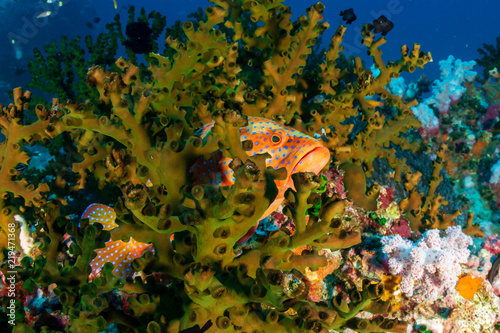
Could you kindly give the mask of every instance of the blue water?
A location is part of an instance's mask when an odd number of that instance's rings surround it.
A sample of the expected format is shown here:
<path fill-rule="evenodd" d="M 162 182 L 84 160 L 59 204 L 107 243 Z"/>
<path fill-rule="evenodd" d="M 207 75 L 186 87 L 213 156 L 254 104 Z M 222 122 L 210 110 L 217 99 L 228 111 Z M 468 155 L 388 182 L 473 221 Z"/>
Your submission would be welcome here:
<path fill-rule="evenodd" d="M 324 34 L 324 43 L 327 43 L 338 25 L 342 23 L 339 12 L 352 7 L 358 18 L 354 23 L 348 26 L 348 30 L 344 43 L 347 55 L 358 55 L 366 59 L 366 51 L 360 44 L 359 32 L 363 24 L 369 22 L 383 14 L 395 23 L 395 28 L 387 34 L 388 42 L 382 48 L 384 60 L 397 60 L 400 55 L 399 50 L 401 45 L 406 44 L 420 43 L 422 51 L 430 51 L 435 61 L 409 78 L 415 78 L 424 73 L 431 79 L 437 79 L 439 75 L 438 61 L 446 58 L 451 54 L 460 59 L 467 60 L 479 58 L 477 50 L 483 43 L 495 44 L 495 38 L 500 35 L 500 1 L 496 0 L 464 1 L 398 0 L 362 0 L 336 1 L 326 0 L 325 19 L 332 25 Z M 172 25 L 176 19 L 185 20 L 187 15 L 201 6 L 206 7 L 210 3 L 204 0 L 160 1 L 147 0 L 135 1 L 116 0 L 118 7 L 114 9 L 113 0 L 62 0 L 62 6 L 58 7 L 58 1 L 48 5 L 46 1 L 10 0 L 0 0 L 0 102 L 5 103 L 5 90 L 20 86 L 26 86 L 31 76 L 26 72 L 22 73 L 34 47 L 40 48 L 54 39 L 58 40 L 63 34 L 72 37 L 90 35 L 95 36 L 104 29 L 105 23 L 111 22 L 116 12 L 121 14 L 123 27 L 126 23 L 128 6 L 144 7 L 148 11 L 155 10 L 167 16 L 167 25 Z M 306 0 L 284 1 L 291 7 L 295 18 L 305 13 L 305 9 L 315 2 Z M 49 9 L 53 14 L 45 18 L 37 19 L 36 16 Z M 97 24 L 92 21 L 97 17 L 101 20 Z M 16 44 L 12 44 L 13 38 L 17 38 Z M 89 21 L 94 28 L 88 28 Z"/>

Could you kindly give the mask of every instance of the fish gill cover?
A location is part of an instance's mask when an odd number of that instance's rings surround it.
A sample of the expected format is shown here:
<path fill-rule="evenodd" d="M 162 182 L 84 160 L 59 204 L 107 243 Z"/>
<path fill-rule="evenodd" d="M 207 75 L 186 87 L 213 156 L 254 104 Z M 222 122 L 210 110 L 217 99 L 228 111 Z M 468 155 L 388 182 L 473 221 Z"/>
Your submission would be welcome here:
<path fill-rule="evenodd" d="M 71 90 L 73 101 L 54 98 L 51 104 L 35 103 L 30 92 L 15 88 L 12 103 L 1 108 L 0 125 L 6 138 L 0 145 L 0 242 L 2 246 L 3 306 L 2 319 L 13 332 L 59 331 L 94 332 L 109 330 L 144 332 L 323 332 L 350 329 L 360 332 L 406 332 L 413 324 L 412 308 L 447 293 L 466 302 L 478 294 L 489 297 L 484 312 L 494 308 L 495 296 L 487 279 L 472 278 L 463 266 L 470 255 L 471 236 L 484 236 L 470 215 L 463 229 L 455 224 L 462 211 L 445 209 L 447 203 L 437 189 L 445 180 L 442 171 L 450 159 L 446 144 L 433 151 L 434 159 L 426 170 L 432 178 L 411 169 L 411 156 L 430 150 L 417 139 L 421 123 L 412 112 L 418 101 L 393 93 L 388 85 L 403 72 L 413 72 L 433 59 L 417 45 L 401 47 L 401 59 L 384 63 L 379 47 L 386 42 L 382 27 L 367 23 L 362 30 L 363 44 L 374 61 L 374 69 L 366 69 L 359 58 L 342 58 L 344 25 L 337 28 L 319 66 L 316 45 L 329 25 L 323 18 L 324 5 L 318 2 L 293 22 L 290 8 L 279 1 L 213 0 L 200 21 L 183 23 L 167 40 L 169 55 L 147 54 L 148 66 L 136 64 L 137 57 L 119 58 L 111 68 L 95 65 L 87 69 L 85 89 Z M 50 167 L 46 172 L 31 167 L 35 144 L 45 148 Z M 385 170 L 393 185 L 383 186 L 368 180 Z M 203 182 L 199 169 L 206 173 L 232 173 L 226 183 L 220 175 Z M 498 245 L 495 238 L 488 239 L 490 249 Z M 271 212 L 267 222 L 258 222 Z M 147 48 L 158 48 L 148 40 Z M 237 244 L 250 235 L 250 241 Z"/>

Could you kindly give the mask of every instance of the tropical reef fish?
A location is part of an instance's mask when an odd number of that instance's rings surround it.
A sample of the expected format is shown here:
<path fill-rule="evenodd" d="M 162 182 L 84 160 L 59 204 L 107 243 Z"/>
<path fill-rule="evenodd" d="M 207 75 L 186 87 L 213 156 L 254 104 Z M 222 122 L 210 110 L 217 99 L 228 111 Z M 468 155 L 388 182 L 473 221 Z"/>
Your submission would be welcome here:
<path fill-rule="evenodd" d="M 382 107 L 386 104 L 382 101 L 376 101 L 378 100 L 368 99 L 367 97 L 366 101 L 368 104 L 374 107 Z"/>
<path fill-rule="evenodd" d="M 320 104 L 324 102 L 325 100 L 325 96 L 322 94 L 320 94 L 315 96 L 310 100 L 315 103 L 320 103 Z"/>
<path fill-rule="evenodd" d="M 380 16 L 380 17 L 374 20 L 373 19 L 373 23 L 369 23 L 367 26 L 369 30 L 373 30 L 374 33 L 382 33 L 382 36 L 385 36 L 388 32 L 394 28 L 394 24 L 388 19 L 383 15 Z"/>
<path fill-rule="evenodd" d="M 350 24 L 356 20 L 357 18 L 353 10 L 353 8 L 350 8 L 340 12 L 340 16 L 342 16 L 342 20 L 346 22 L 346 24 Z"/>
<path fill-rule="evenodd" d="M 240 141 L 251 140 L 253 144 L 252 150 L 246 152 L 250 156 L 267 153 L 272 157 L 266 160 L 268 166 L 278 169 L 284 166 L 287 170 L 287 178 L 283 180 L 276 180 L 275 182 L 279 190 L 277 197 L 261 217 L 262 220 L 277 209 L 283 200 L 285 191 L 289 188 L 293 188 L 292 174 L 299 172 L 313 172 L 317 174 L 330 162 L 330 151 L 324 147 L 320 141 L 290 127 L 284 126 L 267 119 L 256 117 L 248 117 L 248 126 L 240 128 Z M 217 151 L 208 159 L 199 159 L 191 169 L 194 177 L 194 184 L 205 184 L 232 185 L 235 180 L 233 172 L 229 167 L 231 159 L 223 156 L 221 151 Z M 201 130 L 200 137 L 205 138 L 215 123 L 211 122 L 205 125 Z M 239 240 L 239 244 L 248 239 L 255 231 L 257 226 L 251 228 L 245 236 Z"/>
<path fill-rule="evenodd" d="M 91 278 L 97 277 L 105 263 L 110 262 L 114 265 L 113 271 L 113 275 L 117 275 L 124 277 L 131 276 L 133 272 L 130 266 L 133 260 L 141 256 L 143 252 L 147 249 L 154 251 L 151 244 L 147 244 L 135 241 L 132 237 L 128 242 L 122 241 L 109 241 L 105 243 L 105 248 L 96 250 L 97 255 L 90 263 L 92 269 Z M 115 222 L 116 215 L 113 209 L 109 206 L 98 204 L 91 204 L 86 209 L 81 218 L 88 218 L 90 223 L 98 223 L 102 224 L 104 230 L 110 230 L 118 226 Z"/>
<path fill-rule="evenodd" d="M 52 12 L 50 11 L 47 11 L 43 12 L 36 16 L 36 18 L 42 18 L 50 16 Z"/>

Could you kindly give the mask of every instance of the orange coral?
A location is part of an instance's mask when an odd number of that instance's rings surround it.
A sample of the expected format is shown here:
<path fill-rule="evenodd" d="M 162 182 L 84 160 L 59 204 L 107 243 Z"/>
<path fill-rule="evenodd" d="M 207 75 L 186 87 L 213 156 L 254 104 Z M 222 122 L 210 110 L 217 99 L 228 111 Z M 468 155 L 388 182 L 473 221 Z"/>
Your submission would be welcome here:
<path fill-rule="evenodd" d="M 469 274 L 460 277 L 459 281 L 456 286 L 456 290 L 458 291 L 460 295 L 466 299 L 471 300 L 474 296 L 476 292 L 481 285 L 483 280 L 481 277 L 475 278 L 471 278 L 473 277 Z"/>

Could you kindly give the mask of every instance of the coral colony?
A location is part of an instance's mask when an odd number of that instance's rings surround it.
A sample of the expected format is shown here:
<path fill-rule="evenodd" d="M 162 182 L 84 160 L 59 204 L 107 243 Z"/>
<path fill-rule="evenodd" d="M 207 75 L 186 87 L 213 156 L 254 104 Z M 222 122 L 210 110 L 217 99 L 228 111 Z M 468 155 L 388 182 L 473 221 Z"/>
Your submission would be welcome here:
<path fill-rule="evenodd" d="M 346 27 L 338 26 L 325 53 L 318 56 L 316 43 L 330 25 L 323 20 L 321 2 L 309 7 L 304 15 L 292 22 L 290 8 L 278 0 L 212 0 L 213 5 L 197 15 L 201 18 L 167 30 L 167 53 L 159 55 L 157 42 L 148 41 L 147 67 L 132 56 L 91 66 L 83 77 L 61 88 L 48 71 L 59 65 L 55 58 L 38 51 L 29 71 L 39 73 L 35 86 L 46 76 L 50 91 L 64 94 L 49 104 L 18 87 L 13 91 L 13 103 L 1 107 L 0 124 L 4 138 L 0 146 L 0 244 L 2 248 L 2 324 L 12 332 L 493 332 L 499 329 L 500 285 L 498 274 L 500 247 L 496 210 L 500 204 L 499 117 L 500 75 L 493 69 L 481 82 L 472 70 L 474 63 L 451 58 L 440 62 L 442 76 L 431 85 L 426 78 L 407 84 L 399 75 L 423 68 L 432 58 L 417 45 L 401 47 L 401 59 L 385 62 L 379 47 L 387 42 L 382 29 L 366 24 L 362 32 L 363 44 L 374 62 L 370 69 L 358 58 L 345 59 L 342 44 Z M 165 24 L 157 15 L 150 30 L 144 12 L 143 30 L 158 37 Z M 58 52 L 54 42 L 45 52 Z M 94 48 L 93 58 L 97 64 L 99 48 Z M 431 97 L 420 98 L 427 89 Z"/>

